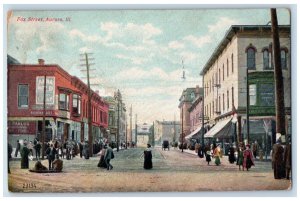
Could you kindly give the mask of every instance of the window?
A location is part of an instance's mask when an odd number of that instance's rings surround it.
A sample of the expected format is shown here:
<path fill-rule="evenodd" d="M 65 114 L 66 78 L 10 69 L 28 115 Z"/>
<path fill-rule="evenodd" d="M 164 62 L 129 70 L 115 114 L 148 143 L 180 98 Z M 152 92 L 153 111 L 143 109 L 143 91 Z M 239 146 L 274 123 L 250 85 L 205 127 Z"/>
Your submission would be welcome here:
<path fill-rule="evenodd" d="M 282 49 L 281 52 L 281 67 L 282 69 L 286 69 L 287 67 L 287 55 L 286 50 Z"/>
<path fill-rule="evenodd" d="M 275 101 L 274 86 L 272 83 L 263 83 L 265 84 L 260 84 L 259 88 L 260 100 L 260 105 L 263 106 L 273 106 L 275 105 Z"/>
<path fill-rule="evenodd" d="M 227 109 L 229 109 L 229 91 L 227 89 Z"/>
<path fill-rule="evenodd" d="M 218 112 L 221 112 L 221 97 L 219 95 L 219 108 Z"/>
<path fill-rule="evenodd" d="M 227 58 L 227 78 L 229 75 L 229 62 Z"/>
<path fill-rule="evenodd" d="M 234 106 L 234 87 L 232 87 L 232 106 Z"/>
<path fill-rule="evenodd" d="M 81 114 L 81 96 L 77 94 L 73 94 L 73 103 L 72 110 L 73 108 L 73 113 L 77 114 Z"/>
<path fill-rule="evenodd" d="M 250 69 L 254 69 L 256 68 L 255 64 L 256 66 L 255 61 L 255 51 L 254 47 L 249 47 L 247 50 L 247 68 Z"/>
<path fill-rule="evenodd" d="M 212 107 L 213 109 L 212 108 L 213 114 L 215 112 L 214 107 L 214 100 L 212 103 Z"/>
<path fill-rule="evenodd" d="M 232 74 L 234 71 L 234 65 L 233 54 L 231 55 L 232 69 Z"/>
<path fill-rule="evenodd" d="M 223 82 L 224 80 L 224 72 L 225 74 L 224 67 L 224 63 L 223 66 Z"/>
<path fill-rule="evenodd" d="M 221 77 L 220 68 L 219 70 L 219 80 L 218 84 L 220 84 Z"/>
<path fill-rule="evenodd" d="M 224 92 L 223 95 L 223 112 L 225 109 L 225 103 Z"/>
<path fill-rule="evenodd" d="M 263 52 L 263 68 L 266 69 L 272 69 L 271 59 L 270 54 L 268 50 L 269 49 L 264 49 Z"/>
<path fill-rule="evenodd" d="M 64 93 L 60 93 L 59 96 L 59 109 L 62 110 L 69 110 L 69 95 Z"/>
<path fill-rule="evenodd" d="M 256 96 L 257 98 L 256 88 L 256 84 L 252 84 L 250 85 L 249 86 L 249 104 L 252 105 L 256 105 L 256 98 L 257 100 Z"/>
<path fill-rule="evenodd" d="M 19 84 L 18 87 L 18 107 L 21 108 L 28 108 L 28 96 L 29 94 L 28 89 L 28 85 L 24 84 Z"/>

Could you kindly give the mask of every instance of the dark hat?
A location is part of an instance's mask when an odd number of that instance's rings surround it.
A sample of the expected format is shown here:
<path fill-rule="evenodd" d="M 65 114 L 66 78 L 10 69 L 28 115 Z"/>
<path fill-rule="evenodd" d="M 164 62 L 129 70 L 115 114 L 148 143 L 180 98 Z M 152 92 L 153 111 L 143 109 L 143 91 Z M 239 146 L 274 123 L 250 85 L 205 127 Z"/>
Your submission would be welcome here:
<path fill-rule="evenodd" d="M 250 148 L 250 145 L 248 144 L 245 146 Z"/>

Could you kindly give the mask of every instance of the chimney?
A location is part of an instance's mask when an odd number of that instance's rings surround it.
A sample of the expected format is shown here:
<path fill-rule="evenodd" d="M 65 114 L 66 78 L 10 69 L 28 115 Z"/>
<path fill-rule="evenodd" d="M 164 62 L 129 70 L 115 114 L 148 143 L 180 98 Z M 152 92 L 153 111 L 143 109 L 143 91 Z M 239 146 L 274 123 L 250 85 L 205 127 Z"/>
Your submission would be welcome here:
<path fill-rule="evenodd" d="M 38 64 L 41 65 L 45 65 L 45 63 L 44 59 L 38 59 Z"/>

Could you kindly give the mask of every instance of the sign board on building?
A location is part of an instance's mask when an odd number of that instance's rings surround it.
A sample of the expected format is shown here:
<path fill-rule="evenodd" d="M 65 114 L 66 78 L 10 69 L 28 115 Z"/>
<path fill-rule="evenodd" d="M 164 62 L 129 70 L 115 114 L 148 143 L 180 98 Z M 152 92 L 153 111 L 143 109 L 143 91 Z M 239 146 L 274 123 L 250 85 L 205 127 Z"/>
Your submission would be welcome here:
<path fill-rule="evenodd" d="M 54 104 L 55 90 L 55 77 L 51 76 L 48 77 L 47 75 L 46 80 L 46 104 Z M 37 76 L 36 79 L 36 104 L 43 104 L 44 96 L 44 76 Z"/>
<path fill-rule="evenodd" d="M 8 121 L 8 134 L 36 134 L 36 122 L 32 121 Z"/>

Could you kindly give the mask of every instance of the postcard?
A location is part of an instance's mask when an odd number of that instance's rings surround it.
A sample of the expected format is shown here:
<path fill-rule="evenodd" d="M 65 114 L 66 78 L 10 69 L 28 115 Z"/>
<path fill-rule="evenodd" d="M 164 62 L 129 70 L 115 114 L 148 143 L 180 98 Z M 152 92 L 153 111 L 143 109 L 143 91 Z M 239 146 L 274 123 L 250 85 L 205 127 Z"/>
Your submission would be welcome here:
<path fill-rule="evenodd" d="M 7 133 L 7 180 L 9 193 L 74 193 L 157 192 L 199 192 L 292 191 L 293 179 L 291 151 L 292 140 L 291 123 L 291 75 L 292 69 L 291 54 L 291 11 L 287 8 L 234 8 L 218 9 L 199 8 L 195 9 L 122 9 L 61 10 L 10 10 L 7 14 Z"/>

